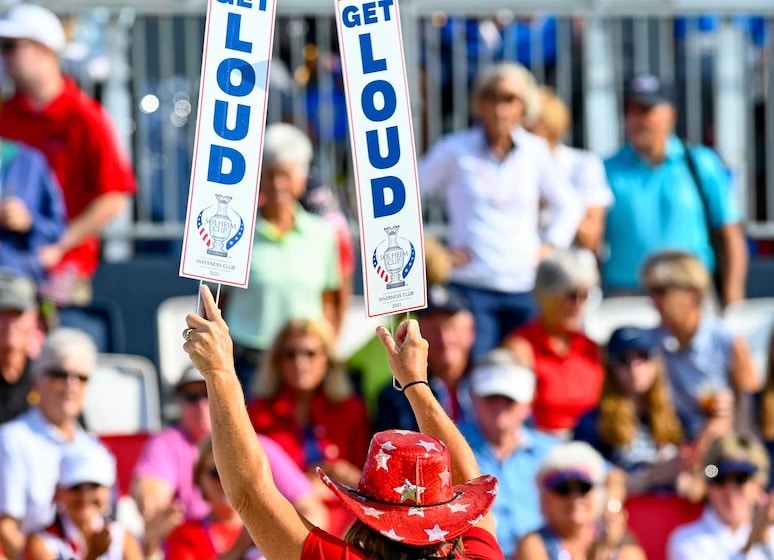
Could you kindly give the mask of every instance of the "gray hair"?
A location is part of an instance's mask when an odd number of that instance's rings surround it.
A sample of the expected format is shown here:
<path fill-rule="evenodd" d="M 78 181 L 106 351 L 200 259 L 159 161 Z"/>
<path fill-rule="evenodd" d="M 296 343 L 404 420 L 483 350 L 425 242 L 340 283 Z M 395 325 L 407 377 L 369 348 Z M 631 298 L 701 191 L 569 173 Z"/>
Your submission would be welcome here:
<path fill-rule="evenodd" d="M 536 81 L 532 73 L 524 66 L 515 62 L 498 62 L 485 67 L 478 74 L 473 85 L 472 94 L 474 113 L 483 93 L 499 81 L 508 79 L 512 80 L 518 84 L 519 94 L 524 103 L 524 122 L 533 121 L 538 115 L 540 111 L 540 100 Z"/>
<path fill-rule="evenodd" d="M 588 475 L 595 485 L 599 485 L 604 481 L 606 473 L 605 461 L 598 451 L 586 442 L 578 441 L 570 441 L 555 446 L 545 457 L 539 467 L 536 476 L 536 480 L 541 488 L 546 477 L 554 472 L 581 471 Z"/>
<path fill-rule="evenodd" d="M 295 164 L 306 174 L 309 170 L 313 157 L 313 146 L 308 136 L 300 129 L 293 125 L 285 123 L 274 123 L 266 127 L 264 142 L 263 165 L 278 164 Z"/>
<path fill-rule="evenodd" d="M 83 331 L 72 328 L 61 327 L 50 331 L 45 340 L 38 357 L 34 362 L 32 370 L 34 375 L 41 374 L 48 368 L 61 362 L 63 358 L 70 357 L 75 358 L 82 367 L 84 372 L 92 372 L 96 367 L 98 351 L 96 345 L 90 336 Z"/>
<path fill-rule="evenodd" d="M 597 286 L 599 281 L 599 274 L 595 264 L 580 251 L 569 249 L 558 249 L 553 252 L 538 265 L 535 281 L 535 293 L 542 295 L 553 295 L 560 294 L 571 288 L 582 287 L 590 289 Z"/>

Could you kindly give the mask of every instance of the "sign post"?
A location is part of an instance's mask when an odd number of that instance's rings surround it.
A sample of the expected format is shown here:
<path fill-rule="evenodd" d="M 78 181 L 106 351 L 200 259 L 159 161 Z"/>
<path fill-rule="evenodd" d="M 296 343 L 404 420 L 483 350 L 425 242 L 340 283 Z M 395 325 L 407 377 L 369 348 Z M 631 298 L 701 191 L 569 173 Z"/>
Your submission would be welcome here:
<path fill-rule="evenodd" d="M 414 139 L 397 0 L 336 0 L 337 25 L 347 101 L 361 233 L 361 249 L 366 309 L 368 317 L 391 315 L 423 308 L 427 305 L 421 204 L 418 187 Z"/>
<path fill-rule="evenodd" d="M 180 266 L 180 276 L 246 288 L 252 248 L 252 239 L 256 218 L 267 106 L 270 61 L 272 53 L 276 0 L 209 0 L 204 43 L 197 123 L 187 212 Z"/>

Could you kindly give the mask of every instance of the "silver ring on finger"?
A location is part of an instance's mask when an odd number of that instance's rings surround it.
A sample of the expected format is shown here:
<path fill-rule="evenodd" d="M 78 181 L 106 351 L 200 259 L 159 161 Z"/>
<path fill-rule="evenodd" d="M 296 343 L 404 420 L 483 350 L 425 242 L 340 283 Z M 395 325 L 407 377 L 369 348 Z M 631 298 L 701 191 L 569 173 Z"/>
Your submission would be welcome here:
<path fill-rule="evenodd" d="M 186 328 L 183 332 L 183 337 L 186 341 L 190 341 L 191 339 L 191 333 L 196 329 L 190 328 Z"/>

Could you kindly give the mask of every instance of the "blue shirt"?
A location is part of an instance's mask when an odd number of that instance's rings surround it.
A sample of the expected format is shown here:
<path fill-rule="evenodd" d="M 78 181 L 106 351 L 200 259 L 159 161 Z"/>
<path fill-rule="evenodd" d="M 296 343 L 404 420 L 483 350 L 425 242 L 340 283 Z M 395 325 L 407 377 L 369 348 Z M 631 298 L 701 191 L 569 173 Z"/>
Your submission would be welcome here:
<path fill-rule="evenodd" d="M 65 441 L 60 430 L 48 422 L 37 406 L 12 421 L 0 426 L 0 515 L 11 517 L 20 521 L 21 530 L 26 533 L 36 532 L 48 526 L 52 520 L 55 512 L 53 499 L 60 472 L 60 463 L 64 452 L 87 453 L 89 448 L 102 445 L 94 438 L 78 427 L 72 441 Z"/>
<path fill-rule="evenodd" d="M 732 389 L 730 374 L 733 346 L 733 335 L 723 323 L 710 315 L 704 314 L 697 330 L 687 347 L 681 349 L 677 340 L 663 325 L 654 329 L 654 333 L 663 357 L 672 398 L 677 413 L 683 422 L 688 437 L 693 440 L 698 434 L 707 418 L 701 404 L 702 397 L 717 391 Z"/>
<path fill-rule="evenodd" d="M 544 523 L 540 507 L 539 494 L 535 478 L 540 465 L 550 450 L 559 443 L 559 440 L 525 426 L 521 427 L 521 438 L 519 447 L 508 457 L 502 461 L 495 456 L 491 445 L 484 437 L 474 423 L 466 422 L 461 425 L 460 429 L 472 448 L 482 473 L 490 474 L 496 476 L 499 482 L 497 495 L 492 510 L 495 519 L 497 539 L 506 558 L 512 557 L 515 552 L 518 540 L 527 533 L 536 530 Z"/>
<path fill-rule="evenodd" d="M 674 135 L 668 142 L 665 160 L 653 168 L 628 145 L 604 163 L 614 197 L 614 202 L 607 212 L 605 237 L 607 252 L 603 265 L 603 278 L 606 289 L 638 290 L 640 286 L 638 274 L 644 262 L 651 254 L 668 249 L 679 249 L 693 253 L 711 270 L 715 270 L 715 261 L 701 197 L 687 165 L 684 144 Z M 690 148 L 708 203 L 711 226 L 715 228 L 739 222 L 740 217 L 731 184 L 730 174 L 713 150 L 698 145 Z"/>
<path fill-rule="evenodd" d="M 45 246 L 57 242 L 65 231 L 67 218 L 63 197 L 60 187 L 44 156 L 36 150 L 22 144 L 2 139 L 0 143 L 0 198 L 9 197 L 19 198 L 25 204 L 32 218 L 30 230 L 24 233 L 13 232 L 0 227 L 0 267 L 12 270 L 24 276 L 37 280 L 43 279 L 45 273 L 38 260 L 38 252 Z"/>

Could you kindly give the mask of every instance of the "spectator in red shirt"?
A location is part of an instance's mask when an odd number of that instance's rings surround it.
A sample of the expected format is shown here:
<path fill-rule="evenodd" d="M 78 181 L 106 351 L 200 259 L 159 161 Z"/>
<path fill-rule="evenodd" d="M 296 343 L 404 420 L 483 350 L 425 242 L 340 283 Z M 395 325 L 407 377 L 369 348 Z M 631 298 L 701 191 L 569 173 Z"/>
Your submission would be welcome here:
<path fill-rule="evenodd" d="M 290 503 L 281 496 L 274 485 L 262 447 L 255 438 L 243 405 L 243 397 L 233 364 L 232 345 L 226 325 L 209 289 L 205 286 L 201 291 L 205 317 L 190 313 L 186 319 L 188 327 L 183 333 L 186 342 L 183 347 L 195 365 L 205 376 L 210 397 L 215 460 L 226 495 L 239 512 L 256 544 L 268 559 L 306 559 L 319 558 L 365 560 L 369 558 L 452 558 L 503 559 L 494 534 L 494 523 L 489 511 L 496 495 L 496 478 L 481 475 L 476 460 L 468 444 L 435 399 L 427 383 L 427 342 L 423 340 L 416 321 L 401 322 L 394 338 L 384 327 L 378 327 L 377 333 L 386 351 L 392 372 L 414 409 L 422 433 L 403 431 L 380 432 L 374 435 L 357 489 L 342 486 L 320 471 L 321 478 L 357 519 L 343 541 L 315 527 L 295 512 Z"/>
<path fill-rule="evenodd" d="M 523 365 L 535 371 L 537 383 L 533 406 L 533 417 L 535 428 L 566 439 L 582 415 L 597 405 L 600 395 L 604 376 L 599 346 L 581 332 L 582 312 L 590 291 L 598 282 L 598 272 L 576 251 L 555 251 L 539 265 L 536 275 L 535 294 L 539 311 L 537 319 L 514 332 L 505 342 L 505 346 L 511 349 Z"/>
<path fill-rule="evenodd" d="M 321 465 L 338 480 L 355 487 L 361 475 L 360 468 L 366 456 L 371 431 L 364 400 L 356 395 L 347 373 L 335 360 L 335 339 L 328 322 L 297 319 L 287 324 L 280 332 L 267 354 L 265 363 L 256 380 L 256 398 L 248 404 L 248 412 L 255 431 L 274 439 L 311 479 L 320 483 L 314 469 Z M 330 530 L 335 534 L 340 534 L 353 519 L 333 501 L 328 503 L 331 522 Z M 323 497 L 331 497 L 321 484 L 318 489 Z"/>
<path fill-rule="evenodd" d="M 50 11 L 37 5 L 19 4 L 10 9 L 0 23 L 0 53 L 6 74 L 15 84 L 15 94 L 4 102 L 0 116 L 0 135 L 35 147 L 44 154 L 62 188 L 68 219 L 66 231 L 59 240 L 42 248 L 39 257 L 44 268 L 50 269 L 54 277 L 67 279 L 53 297 L 58 303 L 82 305 L 91 300 L 90 280 L 98 266 L 99 252 L 98 234 L 107 223 L 127 209 L 129 197 L 136 189 L 135 179 L 129 162 L 106 113 L 96 101 L 90 98 L 69 78 L 64 76 L 59 65 L 58 54 L 67 43 L 61 21 Z"/>

